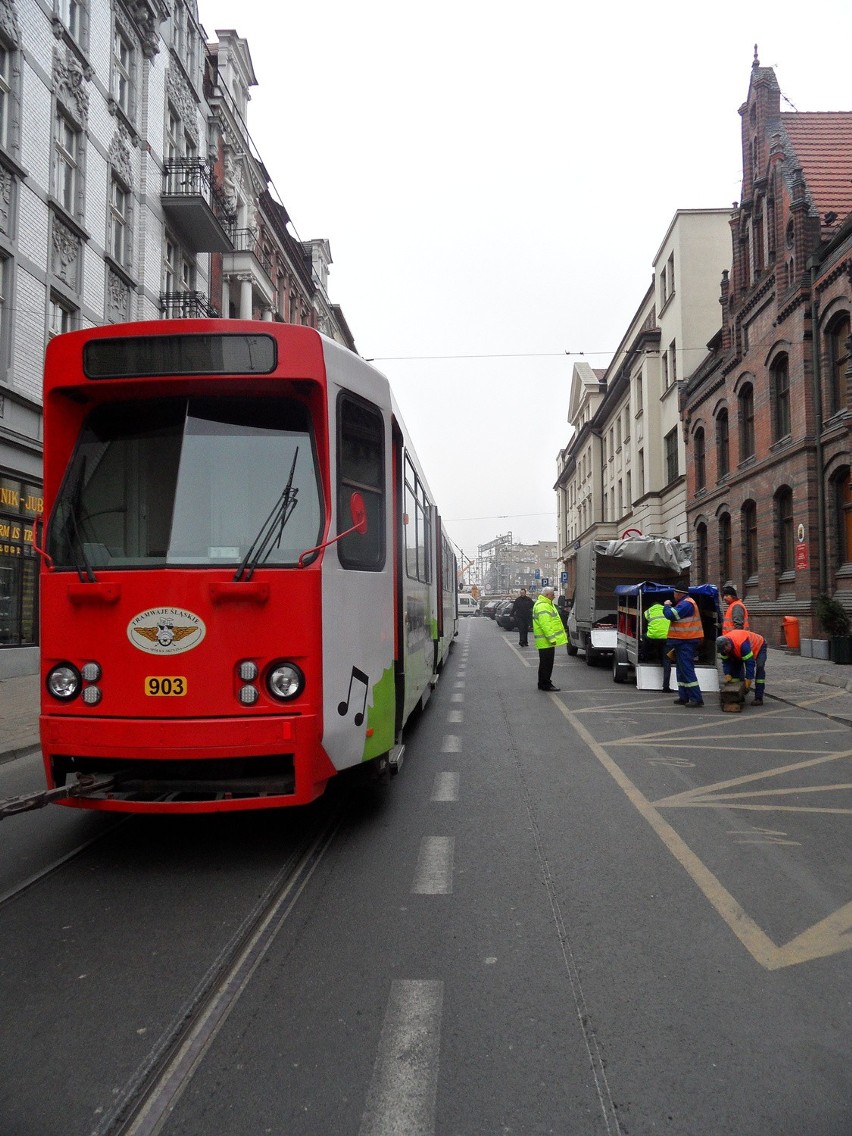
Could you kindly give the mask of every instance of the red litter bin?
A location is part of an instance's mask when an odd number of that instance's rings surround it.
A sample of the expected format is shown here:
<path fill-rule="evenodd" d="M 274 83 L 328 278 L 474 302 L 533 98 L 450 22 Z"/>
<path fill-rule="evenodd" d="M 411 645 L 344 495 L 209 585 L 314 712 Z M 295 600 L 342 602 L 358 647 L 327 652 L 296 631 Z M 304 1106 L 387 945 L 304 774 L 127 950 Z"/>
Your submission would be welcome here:
<path fill-rule="evenodd" d="M 790 616 L 784 616 L 781 630 L 784 641 L 786 645 L 789 649 L 800 650 L 800 641 L 799 618 Z"/>

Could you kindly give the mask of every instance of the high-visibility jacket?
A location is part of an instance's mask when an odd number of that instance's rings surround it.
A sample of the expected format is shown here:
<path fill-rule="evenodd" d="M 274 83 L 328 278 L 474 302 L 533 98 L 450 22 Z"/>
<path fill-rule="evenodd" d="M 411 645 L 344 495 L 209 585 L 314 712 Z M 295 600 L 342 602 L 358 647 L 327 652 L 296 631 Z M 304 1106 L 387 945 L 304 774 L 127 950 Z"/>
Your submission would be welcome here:
<path fill-rule="evenodd" d="M 668 639 L 686 639 L 695 640 L 702 639 L 704 634 L 699 609 L 695 600 L 688 595 L 678 604 L 668 608 L 672 621 L 668 633 Z"/>
<path fill-rule="evenodd" d="M 744 603 L 738 599 L 734 599 L 727 607 L 723 616 L 722 631 L 722 635 L 728 635 L 729 632 L 735 630 L 743 630 L 748 631 L 749 627 L 749 618 L 748 611 Z"/>
<path fill-rule="evenodd" d="M 541 594 L 536 600 L 533 609 L 533 629 L 536 649 L 540 649 L 557 646 L 567 643 L 567 635 L 558 610 L 552 600 Z"/>
<path fill-rule="evenodd" d="M 751 680 L 755 678 L 756 661 L 759 654 L 766 646 L 766 641 L 763 636 L 753 631 L 733 630 L 725 633 L 726 637 L 732 642 L 732 651 L 727 657 L 723 656 L 723 670 L 726 674 L 734 672 L 734 668 L 729 665 L 731 660 L 741 660 L 744 665 L 746 677 Z"/>
<path fill-rule="evenodd" d="M 645 610 L 646 629 L 646 634 L 649 639 L 665 639 L 669 637 L 670 621 L 665 617 L 662 603 L 656 603 Z"/>

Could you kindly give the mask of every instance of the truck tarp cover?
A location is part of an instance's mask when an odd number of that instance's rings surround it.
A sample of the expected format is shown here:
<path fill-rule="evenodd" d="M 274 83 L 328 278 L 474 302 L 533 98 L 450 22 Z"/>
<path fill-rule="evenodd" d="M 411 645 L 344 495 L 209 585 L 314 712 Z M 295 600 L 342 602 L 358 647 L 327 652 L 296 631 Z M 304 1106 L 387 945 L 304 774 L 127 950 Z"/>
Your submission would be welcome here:
<path fill-rule="evenodd" d="M 691 558 L 692 546 L 673 540 L 651 537 L 637 538 L 622 540 L 600 541 L 594 543 L 595 554 L 628 560 L 636 564 L 643 564 L 653 568 L 667 568 L 678 574 L 691 567 Z"/>

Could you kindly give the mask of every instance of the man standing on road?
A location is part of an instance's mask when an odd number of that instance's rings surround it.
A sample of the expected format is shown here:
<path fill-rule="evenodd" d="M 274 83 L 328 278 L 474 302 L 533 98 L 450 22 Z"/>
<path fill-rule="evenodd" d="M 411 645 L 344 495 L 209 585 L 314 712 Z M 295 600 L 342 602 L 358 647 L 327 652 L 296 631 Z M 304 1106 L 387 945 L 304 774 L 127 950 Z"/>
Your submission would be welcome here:
<path fill-rule="evenodd" d="M 528 596 L 525 588 L 521 588 L 518 596 L 514 601 L 512 608 L 512 614 L 515 620 L 519 634 L 519 647 L 528 647 L 528 633 L 531 626 L 533 606 L 533 600 Z"/>
<path fill-rule="evenodd" d="M 549 586 L 544 588 L 533 606 L 533 629 L 536 646 L 539 652 L 538 690 L 558 692 L 559 688 L 553 685 L 551 680 L 556 646 L 567 643 L 567 636 L 559 613 L 554 603 L 555 588 Z"/>
<path fill-rule="evenodd" d="M 732 630 L 717 638 L 716 647 L 723 664 L 724 681 L 729 682 L 735 679 L 745 679 L 745 693 L 754 685 L 753 705 L 763 705 L 765 688 L 765 666 L 767 654 L 767 644 L 762 636 L 753 631 Z"/>
<path fill-rule="evenodd" d="M 695 670 L 696 649 L 703 638 L 703 629 L 698 604 L 685 590 L 673 589 L 674 603 L 666 598 L 664 602 L 664 615 L 670 622 L 667 644 L 667 649 L 675 649 L 675 663 L 679 694 L 675 701 L 676 705 L 693 708 L 705 705 Z"/>
<path fill-rule="evenodd" d="M 749 616 L 746 606 L 738 597 L 736 588 L 731 584 L 726 584 L 722 590 L 722 596 L 726 609 L 723 617 L 722 634 L 726 635 L 730 630 L 749 630 Z"/>

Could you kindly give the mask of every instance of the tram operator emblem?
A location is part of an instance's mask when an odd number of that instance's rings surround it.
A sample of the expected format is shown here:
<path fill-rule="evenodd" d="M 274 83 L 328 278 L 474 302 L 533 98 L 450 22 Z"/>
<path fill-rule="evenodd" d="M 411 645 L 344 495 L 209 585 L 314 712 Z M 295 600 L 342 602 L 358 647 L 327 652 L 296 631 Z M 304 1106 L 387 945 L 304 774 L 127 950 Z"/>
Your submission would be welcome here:
<path fill-rule="evenodd" d="M 200 617 L 184 609 L 168 607 L 150 609 L 140 613 L 131 620 L 127 628 L 128 638 L 133 645 L 144 652 L 157 655 L 175 655 L 191 650 L 201 642 L 205 635 L 206 628 Z"/>

